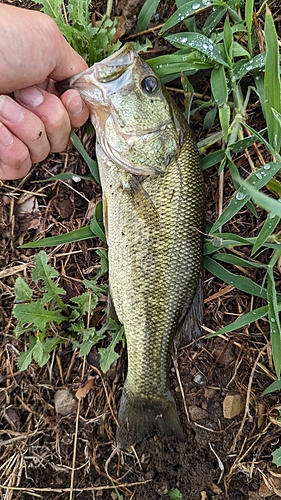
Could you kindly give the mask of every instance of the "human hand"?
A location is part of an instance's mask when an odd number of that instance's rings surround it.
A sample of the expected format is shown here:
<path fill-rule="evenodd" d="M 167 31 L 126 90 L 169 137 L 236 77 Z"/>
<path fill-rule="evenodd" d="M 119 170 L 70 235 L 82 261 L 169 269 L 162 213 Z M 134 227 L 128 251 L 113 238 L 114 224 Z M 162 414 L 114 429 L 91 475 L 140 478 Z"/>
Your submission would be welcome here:
<path fill-rule="evenodd" d="M 87 64 L 70 46 L 63 37 L 54 21 L 49 16 L 37 11 L 27 10 L 0 3 L 0 75 L 0 155 L 0 179 L 4 181 L 10 179 L 17 179 L 26 175 L 32 164 L 44 160 L 50 152 L 60 152 L 66 148 L 72 127 L 80 127 L 87 120 L 89 113 L 88 108 L 83 103 L 78 92 L 74 90 L 68 90 L 59 97 L 53 82 L 68 78 L 82 71 L 87 68 Z"/>

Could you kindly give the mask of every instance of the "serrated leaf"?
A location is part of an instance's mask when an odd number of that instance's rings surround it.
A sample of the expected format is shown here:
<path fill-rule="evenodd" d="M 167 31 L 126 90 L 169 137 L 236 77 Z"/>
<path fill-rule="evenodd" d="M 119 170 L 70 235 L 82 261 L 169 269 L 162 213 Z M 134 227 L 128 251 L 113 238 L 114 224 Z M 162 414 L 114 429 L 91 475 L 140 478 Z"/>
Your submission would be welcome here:
<path fill-rule="evenodd" d="M 60 308 L 66 311 L 68 307 L 61 301 L 60 295 L 65 295 L 66 291 L 62 288 L 57 285 L 53 280 L 58 277 L 58 273 L 53 267 L 49 265 L 48 260 L 48 256 L 45 251 L 40 251 L 34 258 L 36 265 L 32 272 L 32 277 L 34 281 L 43 280 L 43 289 L 45 292 L 40 302 L 44 305 L 52 301 L 56 301 Z"/>
<path fill-rule="evenodd" d="M 183 497 L 180 491 L 176 488 L 173 488 L 168 491 L 168 495 L 171 500 L 183 500 Z"/>
<path fill-rule="evenodd" d="M 73 342 L 73 349 L 79 349 L 79 356 L 81 356 L 88 355 L 93 346 L 97 344 L 100 340 L 104 338 L 104 334 L 100 334 L 102 333 L 95 331 L 97 330 L 93 327 L 89 328 L 83 328 L 79 332 L 75 327 L 75 325 L 73 325 L 73 331 L 77 331 L 77 333 L 80 333 L 82 337 L 82 341 L 77 340 Z"/>
<path fill-rule="evenodd" d="M 58 277 L 58 273 L 53 267 L 49 265 L 48 260 L 49 260 L 48 256 L 45 251 L 42 250 L 37 254 L 34 257 L 34 258 L 36 265 L 32 272 L 32 278 L 34 281 L 41 280 L 41 278 L 44 282 L 48 283 L 49 280 L 53 278 L 57 278 Z"/>
<path fill-rule="evenodd" d="M 20 277 L 19 276 L 16 280 L 15 285 L 15 289 L 16 301 L 27 302 L 31 300 L 32 298 L 33 292 L 29 287 L 25 281 Z"/>
<path fill-rule="evenodd" d="M 17 304 L 14 309 L 14 316 L 24 325 L 30 324 L 33 325 L 41 331 L 42 331 L 48 326 L 50 322 L 55 322 L 53 323 L 59 324 L 66 320 L 66 317 L 62 315 L 59 311 L 49 311 L 44 307 L 40 301 L 37 301 L 26 304 Z"/>
<path fill-rule="evenodd" d="M 121 356 L 115 351 L 115 349 L 116 345 L 122 340 L 124 333 L 124 329 L 123 327 L 119 327 L 120 329 L 114 335 L 108 347 L 106 348 L 99 348 L 98 351 L 100 355 L 100 364 L 101 370 L 105 373 L 108 371 L 112 363 Z"/>
<path fill-rule="evenodd" d="M 84 26 L 86 26 L 90 24 L 90 16 L 89 12 L 90 0 L 71 0 L 68 5 L 67 9 L 69 13 L 69 19 L 74 23 L 78 21 Z"/>
<path fill-rule="evenodd" d="M 29 339 L 29 343 L 27 351 L 23 352 L 21 352 L 19 358 L 18 363 L 18 367 L 20 371 L 23 371 L 27 369 L 30 364 L 32 360 L 32 356 L 34 348 L 36 344 L 36 339 L 34 336 L 30 336 Z"/>
<path fill-rule="evenodd" d="M 273 452 L 272 453 L 272 461 L 275 465 L 279 467 L 280 465 L 281 467 L 281 447 L 277 449 Z"/>
<path fill-rule="evenodd" d="M 86 315 L 89 312 L 91 314 L 96 306 L 98 302 L 98 296 L 88 291 L 82 294 L 82 295 L 74 297 L 70 299 L 70 302 L 76 304 L 75 308 L 79 313 L 82 317 L 85 313 Z"/>
<path fill-rule="evenodd" d="M 48 15 L 54 19 L 55 19 L 62 14 L 61 13 L 62 0 L 35 0 L 35 3 L 42 5 L 41 11 Z"/>

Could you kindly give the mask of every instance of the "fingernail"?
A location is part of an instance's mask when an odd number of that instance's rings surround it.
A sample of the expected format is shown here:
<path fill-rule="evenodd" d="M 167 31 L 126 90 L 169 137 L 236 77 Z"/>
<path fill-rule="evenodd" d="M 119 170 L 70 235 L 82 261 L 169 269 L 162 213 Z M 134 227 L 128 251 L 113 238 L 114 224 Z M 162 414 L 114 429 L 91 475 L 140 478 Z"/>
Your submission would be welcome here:
<path fill-rule="evenodd" d="M 23 120 L 24 116 L 24 113 L 20 105 L 15 102 L 14 100 L 9 97 L 5 95 L 0 95 L 0 115 L 7 120 L 13 123 L 17 123 Z"/>
<path fill-rule="evenodd" d="M 44 95 L 38 88 L 34 87 L 29 87 L 22 89 L 15 92 L 15 95 L 18 100 L 25 105 L 29 107 L 34 107 L 38 106 L 43 103 L 44 99 Z"/>
<path fill-rule="evenodd" d="M 70 114 L 74 116 L 81 114 L 83 110 L 84 106 L 81 98 L 79 95 L 73 94 L 68 100 L 66 103 L 66 106 L 69 113 Z"/>
<path fill-rule="evenodd" d="M 0 143 L 5 146 L 8 146 L 12 144 L 14 140 L 14 138 L 11 132 L 0 122 Z"/>

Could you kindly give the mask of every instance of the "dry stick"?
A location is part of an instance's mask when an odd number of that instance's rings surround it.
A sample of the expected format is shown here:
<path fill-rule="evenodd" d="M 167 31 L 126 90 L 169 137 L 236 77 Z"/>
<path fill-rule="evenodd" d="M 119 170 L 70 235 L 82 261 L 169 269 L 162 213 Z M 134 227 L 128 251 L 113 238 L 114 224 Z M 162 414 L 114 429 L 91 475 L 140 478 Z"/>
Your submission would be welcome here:
<path fill-rule="evenodd" d="M 267 345 L 263 347 L 263 348 L 259 353 L 256 359 L 250 375 L 247 391 L 246 401 L 245 404 L 245 409 L 242 421 L 239 429 L 236 435 L 232 446 L 230 450 L 230 454 L 231 453 L 235 450 L 237 442 L 241 434 L 245 424 L 249 409 L 250 397 L 254 374 L 261 356 L 264 352 L 267 347 Z"/>
<path fill-rule="evenodd" d="M 78 402 L 77 410 L 76 414 L 75 431 L 74 439 L 73 452 L 73 456 L 71 474 L 70 487 L 70 491 L 69 500 L 72 500 L 73 497 L 75 472 L 75 464 L 76 460 L 77 444 L 78 435 L 79 419 L 81 403 L 81 399 L 79 399 Z M 84 379 L 85 369 L 86 360 L 86 356 L 85 355 L 83 359 L 82 372 L 82 380 Z"/>
<path fill-rule="evenodd" d="M 111 414 L 117 426 L 119 427 L 119 424 L 112 407 L 111 404 L 108 392 L 101 372 L 98 368 L 92 365 L 91 366 L 96 372 L 99 376 L 101 380 L 106 397 L 107 403 L 109 407 Z"/>
<path fill-rule="evenodd" d="M 144 30 L 144 31 L 133 34 L 125 38 L 123 38 L 123 41 L 129 41 L 135 38 L 137 38 L 143 35 L 145 35 L 158 30 L 162 28 L 164 26 L 164 22 L 163 24 L 158 25 L 154 27 Z"/>
<path fill-rule="evenodd" d="M 33 494 L 35 492 L 49 492 L 66 493 L 72 491 L 72 492 L 93 491 L 99 491 L 115 489 L 117 486 L 112 485 L 96 487 L 90 486 L 92 487 L 80 488 L 42 488 L 34 488 L 18 487 L 6 486 L 0 483 L 0 488 L 7 490 L 12 489 L 16 491 L 23 491 L 27 493 Z M 146 484 L 152 481 L 152 478 L 147 480 L 130 483 L 119 484 L 118 487 L 121 488 L 126 488 L 134 486 Z"/>
<path fill-rule="evenodd" d="M 172 358 L 178 381 L 181 393 L 185 411 L 187 417 L 187 421 L 190 422 L 189 414 L 187 408 L 184 392 L 180 376 L 178 365 L 178 361 L 176 356 L 176 352 L 175 352 L 172 353 Z M 175 346 L 175 351 L 176 351 L 176 347 Z"/>

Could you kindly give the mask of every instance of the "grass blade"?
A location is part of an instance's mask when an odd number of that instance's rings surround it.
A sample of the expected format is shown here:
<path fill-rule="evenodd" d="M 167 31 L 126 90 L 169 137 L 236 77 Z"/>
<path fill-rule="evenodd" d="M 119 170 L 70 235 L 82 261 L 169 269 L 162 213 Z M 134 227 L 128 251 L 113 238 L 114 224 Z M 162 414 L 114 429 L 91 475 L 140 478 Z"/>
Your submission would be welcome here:
<path fill-rule="evenodd" d="M 246 182 L 244 184 L 245 189 L 246 189 L 253 200 L 257 205 L 271 213 L 277 215 L 280 219 L 281 217 L 281 203 L 278 201 L 268 196 L 254 188 Z"/>
<path fill-rule="evenodd" d="M 94 215 L 90 225 L 90 230 L 91 228 L 92 233 L 102 240 L 105 244 L 106 242 L 106 238 L 103 226 L 102 219 L 103 221 L 102 206 L 102 201 L 98 202 L 96 206 Z"/>
<path fill-rule="evenodd" d="M 264 102 L 266 120 L 267 124 L 269 141 L 275 152 L 279 153 L 281 141 L 281 128 L 279 123 L 273 114 L 272 108 L 281 113 L 281 98 L 280 75 L 279 71 L 280 59 L 278 41 L 273 18 L 268 7 L 267 6 L 265 20 L 265 31 L 266 51 L 265 74 L 264 81 L 265 103 Z"/>
<path fill-rule="evenodd" d="M 238 266 L 247 268 L 251 268 L 268 269 L 268 267 L 266 264 L 262 264 L 258 262 L 249 261 L 238 256 L 230 254 L 224 253 L 217 253 L 213 255 L 214 259 L 231 264 L 235 266 Z"/>
<path fill-rule="evenodd" d="M 252 253 L 252 255 L 256 253 L 273 232 L 278 224 L 280 220 L 280 217 L 271 212 L 270 212 L 267 217 L 267 218 L 264 223 L 261 230 L 258 235 L 256 241 L 253 246 Z M 277 201 L 281 202 L 281 198 Z"/>
<path fill-rule="evenodd" d="M 277 298 L 276 287 L 272 267 L 268 272 L 267 289 L 268 311 L 270 328 L 272 349 L 272 353 L 275 370 L 278 378 L 280 377 L 281 363 L 281 332 L 279 316 L 279 306 L 277 302 Z"/>
<path fill-rule="evenodd" d="M 188 2 L 187 2 L 179 8 L 174 13 L 168 20 L 161 29 L 160 34 L 161 34 L 187 18 L 196 14 L 210 7 L 221 7 L 221 2 L 213 0 L 199 0 L 195 2 L 193 0 Z"/>
<path fill-rule="evenodd" d="M 248 48 L 250 53 L 252 53 L 252 26 L 253 12 L 254 0 L 246 0 L 245 9 L 245 19 L 247 28 L 248 40 Z"/>
<path fill-rule="evenodd" d="M 160 2 L 160 0 L 146 0 L 139 14 L 136 29 L 136 33 L 146 30 L 153 14 L 155 13 Z"/>
<path fill-rule="evenodd" d="M 97 183 L 100 184 L 100 179 L 98 167 L 97 163 L 93 160 L 90 157 L 87 152 L 86 152 L 84 147 L 77 135 L 72 131 L 71 136 L 71 140 L 87 164 L 92 175 Z"/>
<path fill-rule="evenodd" d="M 273 176 L 280 170 L 281 165 L 276 163 L 269 163 L 259 169 L 249 177 L 247 181 L 243 181 L 240 187 L 228 205 L 219 218 L 214 224 L 212 229 L 212 233 L 217 231 L 220 227 L 229 221 L 249 200 L 252 196 L 254 202 L 256 202 L 256 194 L 262 194 L 256 189 L 259 189 L 268 183 Z M 281 204 L 279 204 L 279 209 L 281 214 Z M 275 213 L 271 208 L 267 209 Z M 274 200 L 271 200 L 277 204 L 279 203 Z M 261 204 L 258 202 L 256 203 L 259 205 Z"/>
<path fill-rule="evenodd" d="M 56 246 L 64 244 L 76 242 L 82 240 L 88 239 L 94 237 L 93 231 L 91 231 L 90 226 L 85 226 L 87 227 L 80 228 L 58 236 L 44 238 L 40 240 L 21 245 L 21 248 L 40 248 L 45 247 Z"/>
<path fill-rule="evenodd" d="M 228 92 L 226 80 L 225 70 L 223 66 L 219 65 L 218 67 L 213 68 L 212 72 L 211 73 L 211 88 L 213 97 L 215 102 L 218 106 L 223 106 L 226 102 L 227 104 L 228 96 Z"/>
<path fill-rule="evenodd" d="M 227 325 L 219 330 L 215 333 L 208 336 L 209 337 L 211 337 L 230 332 L 243 328 L 243 327 L 268 315 L 268 306 L 264 306 L 259 308 L 258 308 L 245 314 L 235 321 Z M 281 311 L 281 304 L 280 306 L 279 305 Z"/>
<path fill-rule="evenodd" d="M 169 35 L 164 38 L 176 47 L 181 49 L 185 47 L 189 47 L 194 50 L 197 50 L 203 53 L 209 60 L 223 65 L 229 67 L 228 63 L 223 57 L 222 53 L 212 39 L 205 36 L 205 35 L 195 32 L 183 32 L 173 35 Z"/>
<path fill-rule="evenodd" d="M 237 275 L 229 271 L 214 260 L 207 256 L 204 259 L 204 264 L 206 269 L 224 282 L 231 285 L 237 289 L 249 294 L 260 297 L 267 298 L 266 291 L 259 285 L 258 285 L 249 278 L 243 276 Z"/>
<path fill-rule="evenodd" d="M 176 75 L 176 78 L 180 76 L 182 71 L 192 73 L 200 69 L 208 69 L 213 67 L 214 63 L 207 61 L 201 61 L 194 52 L 191 52 L 186 50 L 180 50 L 174 54 L 169 54 L 161 56 L 147 60 L 147 61 L 157 74 L 162 79 L 168 75 Z"/>

